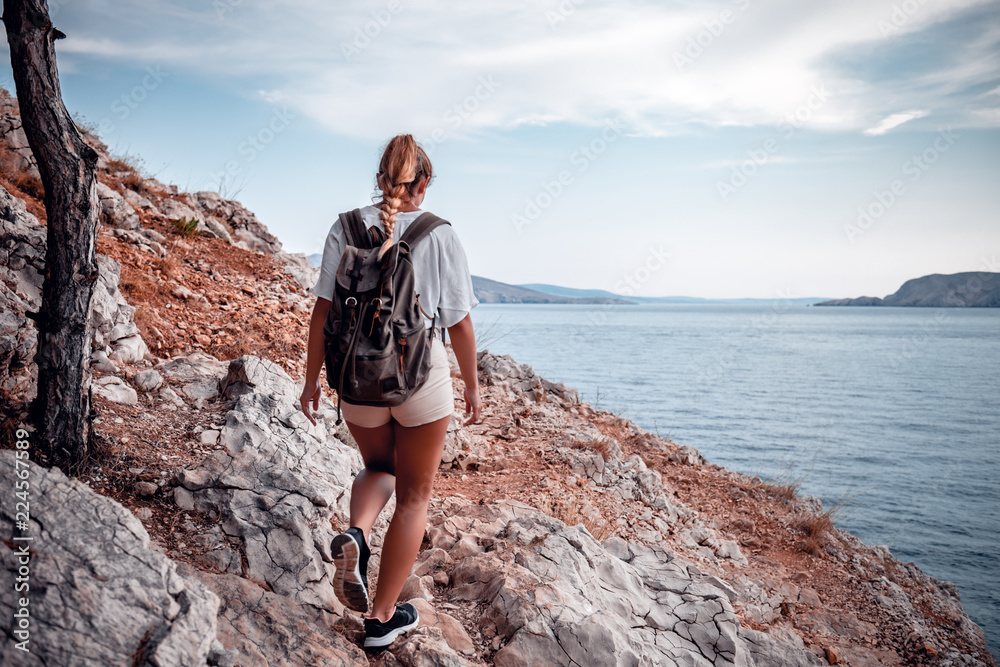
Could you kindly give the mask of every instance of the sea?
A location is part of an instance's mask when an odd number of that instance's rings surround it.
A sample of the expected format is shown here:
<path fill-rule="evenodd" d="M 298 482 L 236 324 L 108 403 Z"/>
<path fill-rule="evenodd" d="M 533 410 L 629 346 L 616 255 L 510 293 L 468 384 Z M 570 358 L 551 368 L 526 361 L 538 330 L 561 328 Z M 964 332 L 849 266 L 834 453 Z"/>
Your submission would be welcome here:
<path fill-rule="evenodd" d="M 869 544 L 885 544 L 899 560 L 915 562 L 926 574 L 956 583 L 969 616 L 984 629 L 990 650 L 1000 658 L 1000 309 L 813 307 L 779 300 L 752 305 L 571 305 L 481 304 L 471 311 L 479 347 L 533 366 L 542 377 L 576 387 L 583 401 L 629 418 L 648 431 L 696 448 L 711 462 L 768 480 L 801 481 L 800 494 L 818 496 L 827 508 L 838 506 L 837 524 Z"/>

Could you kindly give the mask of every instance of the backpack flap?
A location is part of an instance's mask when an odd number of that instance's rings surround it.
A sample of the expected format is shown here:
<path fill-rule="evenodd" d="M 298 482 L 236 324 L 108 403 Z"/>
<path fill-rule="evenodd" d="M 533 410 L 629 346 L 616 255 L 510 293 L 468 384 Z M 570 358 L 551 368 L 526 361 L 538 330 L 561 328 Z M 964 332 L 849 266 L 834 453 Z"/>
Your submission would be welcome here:
<path fill-rule="evenodd" d="M 378 287 L 380 282 L 382 271 L 382 261 L 378 259 L 378 248 L 366 249 L 360 249 L 349 245 L 345 250 L 336 274 L 337 283 L 344 290 L 358 293 L 370 291 Z"/>

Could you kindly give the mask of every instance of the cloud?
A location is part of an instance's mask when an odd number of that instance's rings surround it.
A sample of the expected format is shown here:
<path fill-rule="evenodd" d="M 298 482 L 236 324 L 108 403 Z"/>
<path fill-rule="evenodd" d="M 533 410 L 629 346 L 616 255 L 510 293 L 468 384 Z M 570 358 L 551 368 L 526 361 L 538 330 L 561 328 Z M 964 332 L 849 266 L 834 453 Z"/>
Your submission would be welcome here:
<path fill-rule="evenodd" d="M 802 110 L 818 87 L 830 93 L 799 125 L 828 130 L 878 130 L 898 108 L 933 108 L 951 123 L 982 122 L 982 116 L 963 110 L 960 92 L 995 77 L 998 66 L 996 30 L 963 41 L 954 62 L 919 74 L 864 70 L 864 63 L 835 62 L 834 55 L 860 49 L 891 54 L 910 38 L 990 5 L 987 0 L 924 4 L 888 39 L 879 25 L 892 18 L 893 0 L 852 3 L 831 0 L 803 3 L 799 0 L 716 0 L 704 3 L 665 4 L 647 0 L 519 3 L 492 0 L 455 4 L 444 0 L 337 3 L 315 0 L 282 3 L 182 0 L 138 4 L 120 0 L 62 5 L 57 21 L 69 37 L 56 47 L 81 71 L 78 61 L 160 64 L 175 71 L 261 91 L 339 134 L 371 138 L 406 129 L 422 137 L 435 133 L 458 137 L 528 125 L 564 123 L 597 127 L 610 118 L 620 118 L 631 135 L 661 136 L 690 133 L 706 127 L 772 126 Z M 483 79 L 499 83 L 485 92 Z"/>
<path fill-rule="evenodd" d="M 885 134 L 889 131 L 907 122 L 927 116 L 930 112 L 921 110 L 915 110 L 893 114 L 885 118 L 875 126 L 864 130 L 864 134 L 870 136 L 880 136 Z"/>

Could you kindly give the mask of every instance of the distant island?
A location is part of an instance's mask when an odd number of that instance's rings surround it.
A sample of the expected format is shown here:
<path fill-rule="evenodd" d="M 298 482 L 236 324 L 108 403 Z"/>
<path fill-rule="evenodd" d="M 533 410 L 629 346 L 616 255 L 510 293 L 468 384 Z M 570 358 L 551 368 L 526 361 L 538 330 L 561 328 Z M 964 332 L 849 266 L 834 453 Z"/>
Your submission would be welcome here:
<path fill-rule="evenodd" d="M 606 290 L 573 288 L 539 283 L 513 285 L 472 274 L 474 292 L 480 303 L 505 304 L 606 304 L 625 305 L 648 304 L 697 305 L 755 305 L 774 302 L 776 298 L 739 298 L 721 299 L 681 296 L 668 296 L 654 297 L 617 294 Z M 820 297 L 780 297 L 782 303 L 798 305 L 814 305 L 827 299 Z M 307 255 L 308 262 L 315 268 L 322 264 L 322 253 Z"/>
<path fill-rule="evenodd" d="M 472 277 L 474 293 L 477 299 L 482 303 L 525 304 L 613 304 L 634 305 L 635 301 L 630 301 L 609 293 L 598 296 L 588 295 L 578 297 L 548 293 L 532 289 L 528 287 L 512 285 L 474 275 Z M 315 267 L 319 267 L 322 262 L 322 253 L 307 255 L 308 262 Z"/>
<path fill-rule="evenodd" d="M 934 274 L 910 280 L 904 283 L 897 292 L 884 298 L 864 296 L 857 298 L 848 298 L 826 301 L 814 305 L 820 306 L 884 306 L 907 307 L 1000 307 L 1000 273 L 978 272 L 964 272 L 950 275 Z"/>
<path fill-rule="evenodd" d="M 615 304 L 634 305 L 635 301 L 630 301 L 609 293 L 609 296 L 585 296 L 579 297 L 551 294 L 525 287 L 508 284 L 473 275 L 472 279 L 474 291 L 477 299 L 483 303 L 562 304 Z"/>
<path fill-rule="evenodd" d="M 694 305 L 755 305 L 773 303 L 777 298 L 712 298 L 681 296 L 661 296 L 655 297 L 631 295 L 619 295 L 605 290 L 572 288 L 540 283 L 521 284 L 516 287 L 534 290 L 548 294 L 577 298 L 601 297 L 623 299 L 627 299 L 630 303 L 653 304 Z M 812 305 L 828 299 L 822 297 L 776 297 L 784 303 L 798 305 Z"/>

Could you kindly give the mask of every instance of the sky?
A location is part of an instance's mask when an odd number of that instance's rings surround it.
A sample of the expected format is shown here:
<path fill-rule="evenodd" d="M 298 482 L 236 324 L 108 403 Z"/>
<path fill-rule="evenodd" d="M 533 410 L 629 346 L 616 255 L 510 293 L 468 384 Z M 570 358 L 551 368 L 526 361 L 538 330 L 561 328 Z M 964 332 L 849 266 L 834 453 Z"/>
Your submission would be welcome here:
<path fill-rule="evenodd" d="M 436 174 L 423 207 L 450 220 L 464 243 L 472 273 L 508 283 L 545 283 L 647 296 L 682 295 L 715 298 L 887 296 L 908 279 L 931 274 L 1000 269 L 1000 2 L 975 0 L 735 0 L 671 2 L 572 0 L 451 2 L 390 0 L 368 2 L 213 0 L 190 1 L 49 0 L 53 23 L 68 36 L 56 44 L 65 105 L 80 119 L 95 127 L 115 154 L 140 157 L 148 174 L 188 191 L 214 190 L 244 202 L 293 252 L 318 253 L 336 214 L 371 202 L 380 150 L 395 133 L 411 133 L 429 150 Z M 0 68 L 0 85 L 13 91 L 9 52 Z"/>

